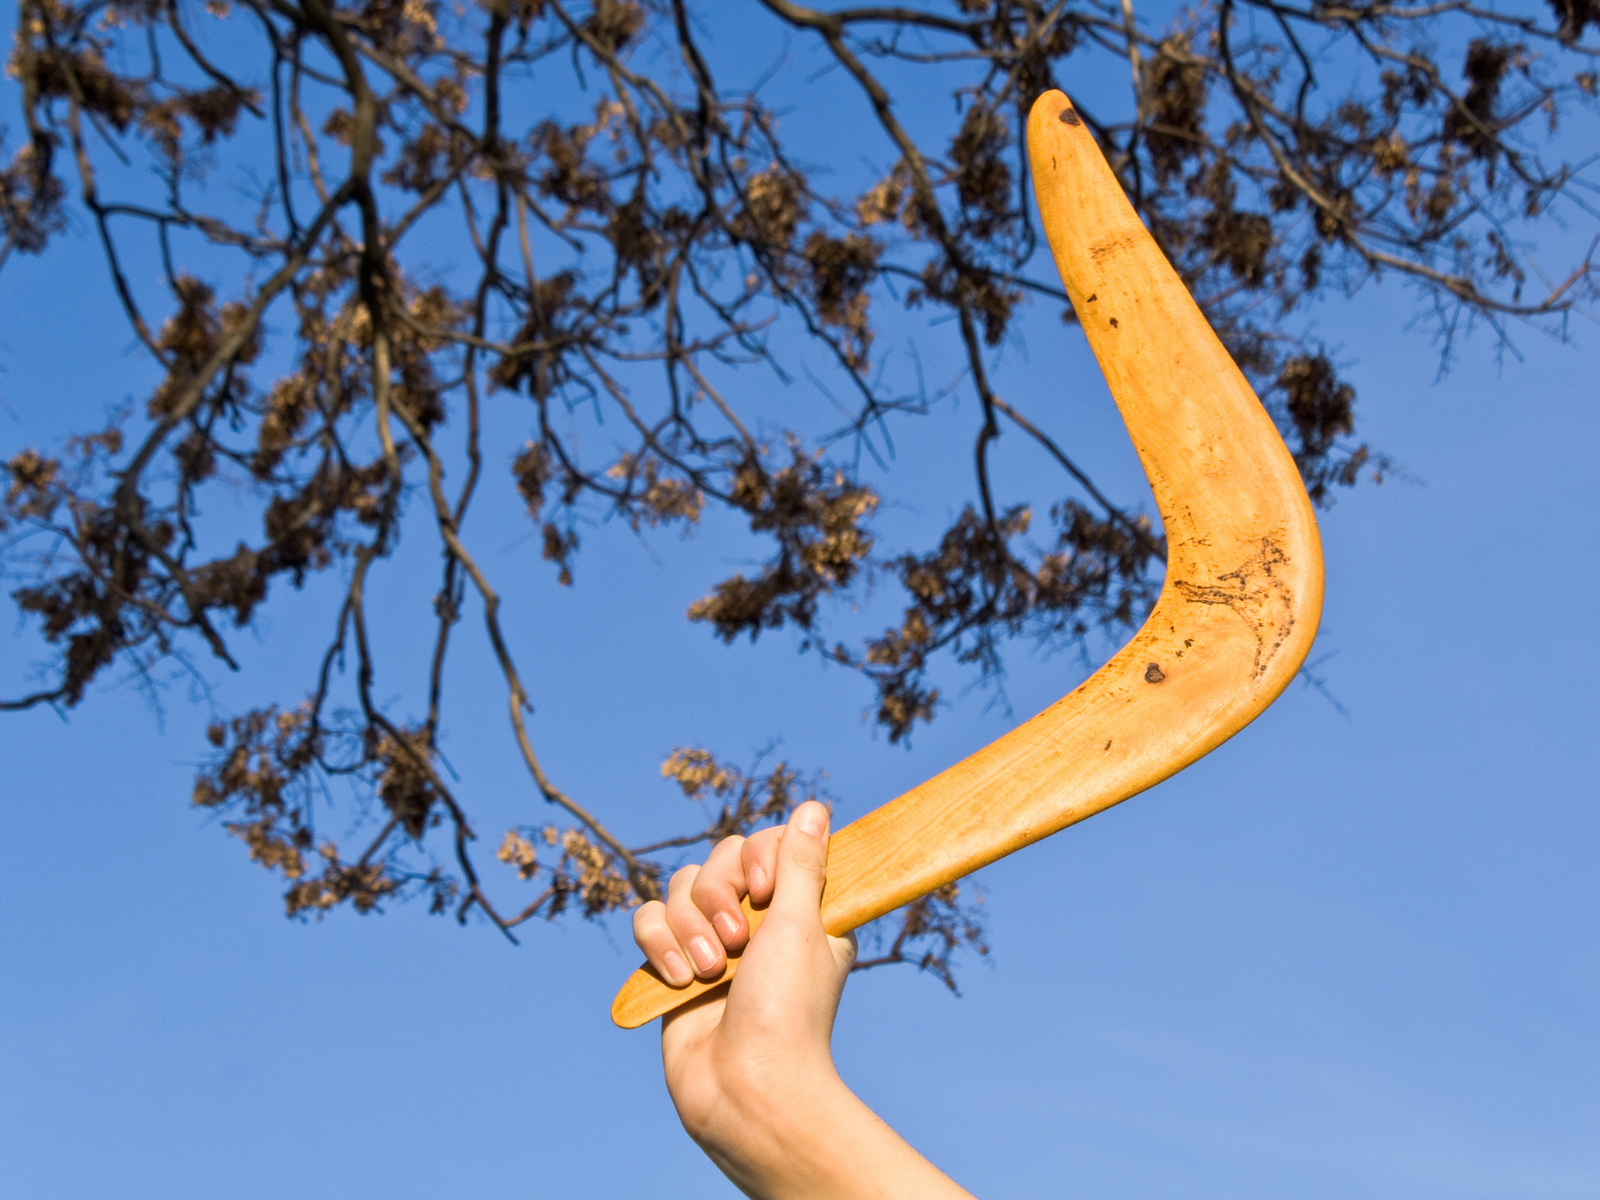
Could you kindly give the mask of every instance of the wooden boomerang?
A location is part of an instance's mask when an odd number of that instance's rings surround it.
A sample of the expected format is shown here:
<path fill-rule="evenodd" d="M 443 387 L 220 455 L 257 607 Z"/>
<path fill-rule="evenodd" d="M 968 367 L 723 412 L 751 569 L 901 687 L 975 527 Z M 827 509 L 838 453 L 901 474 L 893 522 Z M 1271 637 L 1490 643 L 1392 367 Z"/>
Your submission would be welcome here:
<path fill-rule="evenodd" d="M 1131 641 L 1084 684 L 1036 717 L 927 782 L 831 835 L 821 916 L 829 934 L 841 935 L 1004 856 L 1151 787 L 1217 747 L 1262 712 L 1292 679 L 1313 643 L 1324 582 L 1318 533 L 1302 479 L 1270 418 L 1132 207 L 1090 134 L 1063 93 L 1051 90 L 1036 100 L 1028 121 L 1028 148 L 1041 220 L 1061 277 L 1147 473 L 1169 542 L 1165 584 L 1150 617 Z M 721 978 L 671 989 L 648 966 L 633 973 L 611 1007 L 617 1026 L 635 1028 L 732 977 L 739 961 L 731 957 Z M 752 932 L 762 918 L 745 903 Z"/>

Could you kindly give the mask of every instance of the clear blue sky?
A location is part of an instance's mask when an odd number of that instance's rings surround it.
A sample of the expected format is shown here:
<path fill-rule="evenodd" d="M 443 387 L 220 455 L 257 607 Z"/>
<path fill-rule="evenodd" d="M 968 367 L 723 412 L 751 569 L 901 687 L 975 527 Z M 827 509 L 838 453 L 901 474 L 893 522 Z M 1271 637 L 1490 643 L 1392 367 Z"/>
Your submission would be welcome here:
<path fill-rule="evenodd" d="M 1526 362 L 1499 366 L 1492 339 L 1472 338 L 1444 381 L 1399 289 L 1387 284 L 1319 317 L 1360 392 L 1361 434 L 1397 457 L 1412 479 L 1345 493 L 1323 520 L 1329 583 L 1320 668 L 1350 717 L 1298 684 L 1248 731 L 1175 780 L 984 872 L 994 960 L 964 967 L 960 999 L 908 969 L 859 976 L 847 990 L 836 1046 L 846 1080 L 936 1162 L 982 1197 L 1578 1200 L 1600 1195 L 1600 818 L 1594 783 L 1597 545 L 1589 523 L 1600 443 L 1594 326 L 1577 324 L 1569 346 L 1519 334 Z M 5 834 L 0 887 L 0 1197 L 540 1196 L 731 1196 L 731 1189 L 681 1134 L 660 1081 L 653 1031 L 617 1032 L 605 1012 L 635 958 L 623 921 L 533 928 L 521 949 L 402 904 L 384 916 L 299 925 L 282 918 L 277 885 L 186 801 L 209 710 L 174 687 L 161 717 L 130 687 L 101 687 L 65 721 L 49 710 L 0 717 Z M 588 536 L 572 592 L 556 590 L 501 479 L 504 523 L 478 532 L 511 597 L 507 618 L 534 677 L 535 735 L 563 785 L 673 827 L 684 819 L 654 767 L 675 744 L 704 744 L 745 759 L 782 733 L 790 762 L 828 769 L 845 820 L 889 799 L 1061 696 L 1082 674 L 1069 657 L 1013 653 L 1005 707 L 951 679 L 952 706 L 906 752 L 872 736 L 859 681 L 798 656 L 784 637 L 723 649 L 680 614 L 749 549 L 724 526 L 643 543 L 609 525 Z M 146 385 L 105 292 L 91 237 L 82 226 L 45 260 L 14 259 L 0 278 L 0 453 L 53 442 Z M 1136 496 L 1129 454 L 1080 344 L 1050 318 L 1037 324 L 1008 394 L 1099 455 L 1119 495 Z M 485 838 L 542 814 L 504 744 L 501 693 L 470 652 L 459 671 L 447 754 L 468 779 Z M 958 409 L 903 434 L 899 470 L 919 472 L 887 529 L 934 528 L 961 504 L 970 413 Z M 300 687 L 314 597 L 290 598 L 241 641 L 250 687 L 209 670 L 221 712 Z M 38 647 L 14 622 L 0 643 L 5 679 L 19 680 Z M 383 636 L 405 639 L 424 617 L 396 605 Z M 434 568 L 422 545 L 389 578 Z"/>

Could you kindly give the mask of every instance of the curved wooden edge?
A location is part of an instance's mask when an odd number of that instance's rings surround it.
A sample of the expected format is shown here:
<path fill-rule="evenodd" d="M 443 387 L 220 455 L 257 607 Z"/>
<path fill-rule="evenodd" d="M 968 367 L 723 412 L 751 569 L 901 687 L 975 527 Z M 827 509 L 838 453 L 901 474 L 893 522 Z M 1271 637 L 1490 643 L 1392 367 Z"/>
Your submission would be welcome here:
<path fill-rule="evenodd" d="M 1120 409 L 1153 490 L 1169 544 L 1164 588 L 1148 620 L 1126 646 L 1080 687 L 1039 715 L 931 780 L 833 834 L 822 916 L 829 933 L 842 934 L 1034 841 L 1143 791 L 1221 744 L 1262 712 L 1293 678 L 1313 642 L 1322 604 L 1322 560 L 1314 516 L 1298 470 L 1267 413 L 1142 223 L 1066 95 L 1054 90 L 1037 99 L 1029 117 L 1028 144 L 1041 220 L 1067 291 Z M 624 985 L 611 1010 L 618 1026 L 636 1028 L 723 981 L 670 989 L 641 969 Z"/>

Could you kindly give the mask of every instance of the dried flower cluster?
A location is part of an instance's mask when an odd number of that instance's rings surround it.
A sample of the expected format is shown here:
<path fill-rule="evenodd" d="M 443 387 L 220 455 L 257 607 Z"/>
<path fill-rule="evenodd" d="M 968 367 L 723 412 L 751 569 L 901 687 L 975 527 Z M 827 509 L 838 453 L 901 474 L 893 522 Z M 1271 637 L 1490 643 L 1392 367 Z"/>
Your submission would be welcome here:
<path fill-rule="evenodd" d="M 805 647 L 862 673 L 891 741 L 936 715 L 940 660 L 992 673 L 1009 638 L 1070 641 L 1137 623 L 1153 597 L 1165 544 L 1148 520 L 1109 499 L 1064 448 L 995 387 L 996 354 L 1025 302 L 1069 314 L 1040 249 L 1020 131 L 1031 100 L 1096 56 L 1118 58 L 1132 93 L 1074 98 L 1129 195 L 1277 419 L 1317 502 L 1386 464 L 1355 437 L 1354 394 L 1322 345 L 1289 332 L 1285 318 L 1324 292 L 1383 276 L 1410 282 L 1446 342 L 1475 323 L 1559 323 L 1597 294 L 1588 256 L 1547 275 L 1530 252 L 1530 228 L 1592 226 L 1590 168 L 1558 162 L 1557 120 L 1593 120 L 1600 10 L 1587 0 L 1484 7 L 1469 0 L 1419 7 L 1218 0 L 1158 25 L 1125 0 L 932 0 L 921 7 L 832 9 L 761 0 L 740 17 L 827 60 L 826 101 L 888 164 L 853 195 L 821 191 L 760 94 L 735 91 L 689 0 L 480 0 L 207 0 L 20 0 L 8 70 L 21 92 L 21 141 L 0 158 L 0 259 L 46 253 L 72 212 L 103 244 L 112 292 L 161 382 L 109 428 L 5 463 L 0 518 L 15 601 L 54 655 L 40 682 L 0 706 L 75 705 L 114 663 L 140 672 L 197 647 L 232 667 L 229 639 L 283 592 L 321 573 L 343 583 L 326 614 L 327 649 L 299 707 L 264 707 L 218 725 L 193 796 L 285 881 L 291 914 L 423 892 L 437 911 L 481 912 L 502 929 L 575 906 L 591 917 L 656 894 L 666 852 L 781 818 L 807 791 L 788 768 L 744 774 L 701 750 L 675 750 L 662 772 L 703 808 L 694 831 L 662 844 L 630 846 L 617 805 L 581 803 L 546 776 L 527 725 L 530 702 L 470 520 L 480 487 L 515 487 L 560 585 L 575 583 L 581 514 L 613 513 L 641 531 L 733 513 L 762 549 L 760 567 L 711 582 L 687 615 L 727 642 L 789 626 Z M 909 309 L 942 321 L 962 351 L 974 465 L 948 527 L 923 546 L 887 546 L 874 526 L 881 495 L 801 417 L 774 427 L 760 401 L 785 371 L 769 334 L 788 328 L 806 338 L 851 412 L 842 438 L 866 450 L 933 402 L 887 383 L 879 333 L 886 313 Z M 505 908 L 480 876 L 466 800 L 438 769 L 451 631 L 471 611 L 485 623 L 532 793 L 563 813 L 510 831 L 498 850 L 505 887 L 539 890 Z M 367 632 L 375 576 L 405 534 L 436 539 L 443 557 L 433 644 L 415 649 L 427 708 L 403 721 L 374 693 L 378 654 Z M 951 952 L 983 940 L 953 887 L 901 913 L 885 961 L 917 961 L 948 979 Z M 855 644 L 826 632 L 829 612 L 870 580 L 901 593 L 897 623 Z M 1061 469 L 1056 491 L 1024 503 L 997 478 L 992 449 L 1005 434 Z M 313 832 L 315 805 L 342 805 L 328 781 L 349 780 L 373 828 L 353 858 Z M 903 122 L 894 97 L 928 78 L 953 91 L 951 111 Z M 199 182 L 239 166 L 262 180 L 246 209 Z M 524 414 L 514 445 L 483 444 L 489 398 Z M 208 518 L 221 494 L 255 498 L 250 527 Z M 165 275 L 156 296 L 124 267 L 136 245 Z M 428 842 L 450 847 L 451 868 L 409 866 Z M 608 422 L 604 439 L 576 436 L 589 413 Z"/>

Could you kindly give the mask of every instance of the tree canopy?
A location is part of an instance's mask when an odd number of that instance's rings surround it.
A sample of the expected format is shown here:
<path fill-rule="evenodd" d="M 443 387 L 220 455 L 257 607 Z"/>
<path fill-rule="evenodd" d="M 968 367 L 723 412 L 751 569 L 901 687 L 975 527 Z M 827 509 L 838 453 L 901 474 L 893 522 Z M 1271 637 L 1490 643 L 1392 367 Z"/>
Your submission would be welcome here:
<path fill-rule="evenodd" d="M 636 844 L 625 806 L 569 793 L 536 754 L 528 693 L 470 517 L 484 486 L 515 486 L 556 586 L 578 586 L 584 521 L 608 513 L 637 529 L 690 528 L 715 508 L 744 521 L 765 561 L 707 586 L 686 616 L 726 643 L 778 634 L 860 676 L 889 741 L 904 739 L 939 710 L 938 672 L 995 672 L 1011 639 L 1069 643 L 1136 625 L 1159 589 L 1165 542 L 1148 517 L 1095 484 L 1095 468 L 1000 389 L 1000 354 L 1026 306 L 1074 319 L 1039 241 L 1021 135 L 1028 106 L 1046 88 L 1065 87 L 1146 222 L 1276 419 L 1317 503 L 1388 466 L 1356 433 L 1355 392 L 1297 314 L 1380 277 L 1405 281 L 1443 349 L 1474 327 L 1505 338 L 1516 321 L 1559 332 L 1596 297 L 1593 159 L 1600 10 L 1591 0 L 1514 4 L 1219 0 L 1174 13 L 1097 0 L 982 0 L 828 10 L 777 0 L 721 8 L 675 0 L 493 0 L 450 6 L 427 0 L 21 1 L 10 67 L 23 101 L 0 182 L 0 257 L 46 254 L 73 219 L 99 239 L 110 288 L 161 383 L 109 425 L 6 462 L 1 526 L 13 599 L 51 656 L 0 707 L 73 706 L 116 664 L 141 676 L 190 653 L 234 667 L 229 641 L 285 588 L 330 575 L 325 652 L 303 695 L 216 720 L 192 796 L 284 881 L 291 916 L 418 893 L 463 920 L 476 911 L 503 930 L 575 907 L 591 917 L 658 894 L 665 854 L 779 818 L 814 789 L 788 765 L 742 771 L 705 749 L 677 748 L 661 770 L 716 818 L 667 842 Z M 560 814 L 483 841 L 440 755 L 452 630 L 464 619 L 483 621 L 530 786 Z M 968 398 L 971 471 L 957 518 L 927 544 L 886 546 L 873 528 L 884 497 L 858 467 L 951 390 Z M 403 537 L 437 542 L 436 636 L 381 664 L 385 676 L 418 680 L 415 712 L 403 714 L 373 689 L 382 656 L 367 633 L 375 580 Z M 842 190 L 790 143 L 772 90 L 822 60 L 813 97 L 883 157 L 865 186 Z M 952 887 L 900 914 L 877 961 L 919 961 L 949 978 L 950 951 L 983 936 Z M 877 334 L 906 309 L 947 325 L 963 356 L 961 376 L 942 393 L 887 359 Z M 1009 500 L 992 452 L 1001 437 L 1020 439 L 1061 471 L 1054 494 Z M 828 614 L 868 582 L 899 588 L 895 624 L 855 641 L 831 634 Z M 847 415 L 774 424 L 761 398 L 796 372 L 792 344 L 809 347 L 807 386 Z M 364 843 L 342 847 L 316 835 L 317 806 L 375 804 Z M 485 405 L 518 406 L 526 434 L 508 445 L 485 438 Z M 756 65 L 729 51 L 729 20 L 774 53 Z M 212 515 L 223 493 L 250 497 L 249 527 Z M 141 255 L 159 262 L 161 287 L 147 286 L 126 264 Z M 581 434 L 607 416 L 609 443 Z"/>

